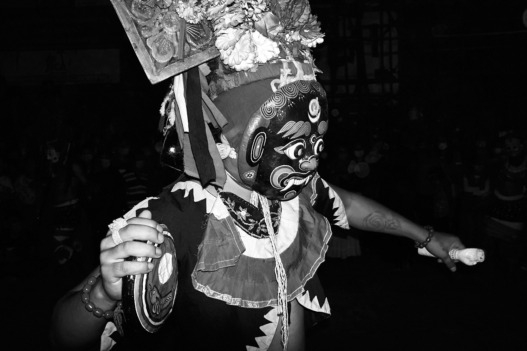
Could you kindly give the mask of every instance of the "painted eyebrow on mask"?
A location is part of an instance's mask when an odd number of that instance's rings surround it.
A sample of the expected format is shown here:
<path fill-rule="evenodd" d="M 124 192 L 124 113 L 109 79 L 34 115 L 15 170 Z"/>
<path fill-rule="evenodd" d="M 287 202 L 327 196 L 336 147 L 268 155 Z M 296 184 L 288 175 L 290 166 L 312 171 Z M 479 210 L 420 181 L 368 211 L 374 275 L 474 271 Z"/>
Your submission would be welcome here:
<path fill-rule="evenodd" d="M 296 122 L 290 121 L 283 126 L 277 134 L 279 135 L 285 133 L 282 137 L 284 138 L 288 138 L 292 139 L 297 138 L 301 136 L 307 136 L 311 134 L 311 123 L 306 121 L 300 121 Z"/>

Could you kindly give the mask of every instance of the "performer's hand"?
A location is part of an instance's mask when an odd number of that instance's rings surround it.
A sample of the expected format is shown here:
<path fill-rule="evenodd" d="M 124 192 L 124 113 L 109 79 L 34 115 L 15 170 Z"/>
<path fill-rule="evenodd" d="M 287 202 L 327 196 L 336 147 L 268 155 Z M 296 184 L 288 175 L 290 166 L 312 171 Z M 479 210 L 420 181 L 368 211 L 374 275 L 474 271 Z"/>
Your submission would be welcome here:
<path fill-rule="evenodd" d="M 153 267 L 153 263 L 141 262 L 126 259 L 132 256 L 139 257 L 146 257 L 159 258 L 162 252 L 156 252 L 156 247 L 146 242 L 162 243 L 164 239 L 163 233 L 163 229 L 158 223 L 151 219 L 151 211 L 145 210 L 137 217 L 127 220 L 127 225 L 119 230 L 119 234 L 123 242 L 117 245 L 110 234 L 101 241 L 100 262 L 102 280 L 103 286 L 109 298 L 116 301 L 121 300 L 122 296 L 122 278 L 128 275 L 132 275 L 148 273 Z"/>
<path fill-rule="evenodd" d="M 436 232 L 430 243 L 427 245 L 426 249 L 436 257 L 442 260 L 445 264 L 452 272 L 456 272 L 456 265 L 455 261 L 450 258 L 449 253 L 452 249 L 456 249 L 460 250 L 465 248 L 465 247 L 458 237 L 446 233 Z"/>

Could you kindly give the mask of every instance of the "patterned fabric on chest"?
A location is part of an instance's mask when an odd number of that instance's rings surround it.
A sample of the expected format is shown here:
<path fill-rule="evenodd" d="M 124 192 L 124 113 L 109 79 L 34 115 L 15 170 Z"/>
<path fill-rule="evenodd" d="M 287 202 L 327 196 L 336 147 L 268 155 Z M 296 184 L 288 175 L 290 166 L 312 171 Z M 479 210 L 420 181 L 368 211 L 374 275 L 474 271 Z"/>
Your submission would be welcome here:
<path fill-rule="evenodd" d="M 260 204 L 256 207 L 233 193 L 227 192 L 220 193 L 220 197 L 227 208 L 231 216 L 237 225 L 245 232 L 252 237 L 260 239 L 268 237 L 268 232 L 263 213 Z M 272 220 L 274 232 L 278 235 L 278 228 L 280 223 L 281 211 L 280 201 L 274 200 L 270 205 L 271 220 Z"/>

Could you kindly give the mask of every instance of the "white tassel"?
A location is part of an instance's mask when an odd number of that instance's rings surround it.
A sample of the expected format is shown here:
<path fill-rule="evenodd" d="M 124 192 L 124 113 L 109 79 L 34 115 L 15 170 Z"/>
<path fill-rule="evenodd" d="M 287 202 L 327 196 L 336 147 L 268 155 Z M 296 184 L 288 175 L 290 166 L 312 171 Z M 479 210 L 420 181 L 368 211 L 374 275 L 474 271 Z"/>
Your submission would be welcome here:
<path fill-rule="evenodd" d="M 289 334 L 289 318 L 287 302 L 287 276 L 278 251 L 274 230 L 272 223 L 269 206 L 266 198 L 260 194 L 253 192 L 253 194 L 256 194 L 261 204 L 273 252 L 275 259 L 275 274 L 278 285 L 278 297 L 277 295 L 278 314 L 282 316 L 281 337 L 281 341 L 284 351 L 287 351 L 287 347 Z M 253 197 L 251 194 L 251 202 Z"/>
<path fill-rule="evenodd" d="M 226 159 L 228 157 L 233 159 L 237 159 L 237 155 L 236 151 L 232 146 L 231 148 L 230 144 L 226 138 L 222 133 L 220 137 L 221 139 L 221 143 L 216 144 L 222 160 Z"/>
<path fill-rule="evenodd" d="M 177 108 L 173 100 L 172 102 L 170 112 L 168 117 L 169 125 L 170 127 L 174 126 L 174 125 L 176 121 L 176 115 L 175 108 Z"/>
<path fill-rule="evenodd" d="M 162 103 L 161 104 L 160 111 L 159 111 L 161 116 L 164 116 L 166 111 L 166 106 L 167 104 L 170 99 L 170 94 L 167 94 L 164 99 Z"/>
<path fill-rule="evenodd" d="M 227 158 L 237 159 L 237 155 L 236 150 L 229 145 L 224 144 L 220 143 L 217 143 L 216 145 L 218 149 L 221 159 L 223 160 Z"/>

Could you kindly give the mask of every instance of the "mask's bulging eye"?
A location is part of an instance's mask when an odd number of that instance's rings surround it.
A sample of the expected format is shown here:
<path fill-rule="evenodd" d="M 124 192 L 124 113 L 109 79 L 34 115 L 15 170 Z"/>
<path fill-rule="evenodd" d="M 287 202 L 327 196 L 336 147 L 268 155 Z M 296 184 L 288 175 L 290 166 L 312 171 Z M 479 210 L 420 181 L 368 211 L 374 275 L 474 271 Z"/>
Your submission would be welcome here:
<path fill-rule="evenodd" d="M 290 158 L 290 159 L 295 160 L 300 158 L 304 156 L 306 150 L 305 141 L 303 140 L 297 140 L 291 142 L 284 146 L 279 148 L 275 148 L 275 151 L 284 154 Z"/>
<path fill-rule="evenodd" d="M 324 149 L 324 144 L 323 139 L 318 139 L 320 140 L 317 140 L 313 148 L 314 152 L 315 155 L 319 155 Z"/>

